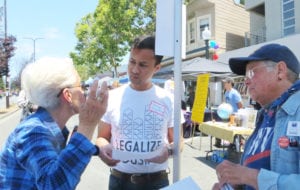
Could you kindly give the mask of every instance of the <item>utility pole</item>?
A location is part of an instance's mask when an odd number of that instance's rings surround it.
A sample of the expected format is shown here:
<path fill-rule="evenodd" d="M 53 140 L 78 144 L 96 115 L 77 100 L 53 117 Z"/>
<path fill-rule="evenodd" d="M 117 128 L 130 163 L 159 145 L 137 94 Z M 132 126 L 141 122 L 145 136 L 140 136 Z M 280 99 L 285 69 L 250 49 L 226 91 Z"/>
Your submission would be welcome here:
<path fill-rule="evenodd" d="M 25 38 L 23 39 L 28 39 L 33 41 L 33 62 L 35 62 L 36 57 L 35 59 L 36 52 L 35 48 L 36 50 L 35 46 L 36 48 L 36 41 L 40 39 L 45 39 L 43 38 L 39 38 L 41 37 L 37 38 Z"/>
<path fill-rule="evenodd" d="M 9 76 L 8 63 L 8 59 L 6 56 L 5 60 L 5 64 L 7 68 L 6 76 L 5 79 L 6 101 L 6 108 L 8 109 L 10 107 L 9 100 L 10 91 L 9 86 Z M 7 38 L 7 11 L 6 0 L 4 0 L 4 39 L 6 42 Z"/>

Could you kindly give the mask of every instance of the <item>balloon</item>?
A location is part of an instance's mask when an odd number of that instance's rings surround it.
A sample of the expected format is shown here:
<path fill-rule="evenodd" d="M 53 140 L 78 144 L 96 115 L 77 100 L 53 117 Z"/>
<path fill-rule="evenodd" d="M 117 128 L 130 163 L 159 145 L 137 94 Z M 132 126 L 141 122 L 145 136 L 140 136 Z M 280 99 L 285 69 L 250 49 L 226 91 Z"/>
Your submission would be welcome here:
<path fill-rule="evenodd" d="M 219 47 L 219 45 L 217 44 L 215 44 L 214 49 L 218 49 Z"/>
<path fill-rule="evenodd" d="M 220 57 L 216 54 L 217 53 L 213 54 L 213 60 L 216 60 Z"/>
<path fill-rule="evenodd" d="M 219 105 L 217 111 L 218 116 L 222 119 L 228 119 L 233 112 L 233 109 L 231 105 L 227 103 L 223 103 Z"/>
<path fill-rule="evenodd" d="M 209 45 L 211 48 L 214 48 L 216 44 L 217 43 L 213 40 L 210 40 Z"/>

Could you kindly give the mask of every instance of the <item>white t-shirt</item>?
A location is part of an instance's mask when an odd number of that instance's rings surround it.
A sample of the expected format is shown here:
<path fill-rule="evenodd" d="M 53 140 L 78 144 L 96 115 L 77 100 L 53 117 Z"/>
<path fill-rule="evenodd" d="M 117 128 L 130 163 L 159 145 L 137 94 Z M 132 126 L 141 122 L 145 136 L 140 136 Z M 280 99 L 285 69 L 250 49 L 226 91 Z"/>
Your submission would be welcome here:
<path fill-rule="evenodd" d="M 138 153 L 153 152 L 159 147 L 169 143 L 167 136 L 168 128 L 174 126 L 174 102 L 173 95 L 165 90 L 155 85 L 154 85 L 149 89 L 145 91 L 137 91 L 131 88 L 128 83 L 110 91 L 107 111 L 102 118 L 102 121 L 111 124 L 111 142 L 114 148 L 124 151 Z M 150 163 L 144 161 L 144 160 L 131 158 L 133 159 L 126 161 L 122 161 L 115 166 L 117 170 L 128 173 L 149 173 L 167 169 L 168 167 L 168 161 L 162 164 Z"/>

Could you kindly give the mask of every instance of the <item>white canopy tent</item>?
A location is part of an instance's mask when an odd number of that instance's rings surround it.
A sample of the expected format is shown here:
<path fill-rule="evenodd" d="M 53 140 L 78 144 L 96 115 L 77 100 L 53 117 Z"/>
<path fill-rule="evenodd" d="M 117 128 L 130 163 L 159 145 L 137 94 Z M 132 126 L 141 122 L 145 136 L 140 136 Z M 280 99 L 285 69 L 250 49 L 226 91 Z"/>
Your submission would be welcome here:
<path fill-rule="evenodd" d="M 186 61 L 183 62 L 182 71 L 183 74 L 190 73 L 230 73 L 231 71 L 228 65 L 228 64 L 221 63 L 211 60 L 206 59 L 204 58 L 196 57 L 196 58 Z"/>
<path fill-rule="evenodd" d="M 216 61 L 210 60 L 204 58 L 198 57 L 196 57 L 196 58 L 182 62 L 182 67 L 181 72 L 183 81 L 184 80 L 195 80 L 197 76 L 197 75 L 205 73 L 211 73 L 211 76 L 226 76 L 231 74 L 232 73 L 230 69 L 228 64 L 221 63 Z M 158 78 L 170 78 L 173 76 L 174 72 L 174 65 L 169 65 L 163 68 L 153 77 Z"/>

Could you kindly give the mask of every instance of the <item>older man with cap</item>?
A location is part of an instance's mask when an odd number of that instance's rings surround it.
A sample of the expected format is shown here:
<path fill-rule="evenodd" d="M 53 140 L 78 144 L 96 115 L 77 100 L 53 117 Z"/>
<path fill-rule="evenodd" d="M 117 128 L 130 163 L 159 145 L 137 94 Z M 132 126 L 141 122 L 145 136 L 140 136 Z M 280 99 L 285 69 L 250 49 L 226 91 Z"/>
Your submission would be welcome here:
<path fill-rule="evenodd" d="M 298 79 L 300 68 L 299 62 L 296 57 L 288 47 L 277 44 L 269 44 L 261 47 L 248 57 L 232 58 L 228 61 L 232 71 L 237 74 L 246 76 L 245 83 L 252 99 L 258 102 L 262 107 L 257 117 L 256 127 L 253 133 L 249 138 L 246 143 L 243 155 L 241 159 L 241 164 L 235 164 L 228 161 L 223 162 L 217 166 L 216 171 L 219 181 L 214 185 L 213 189 L 220 189 L 224 186 L 232 185 L 233 186 L 243 184 L 246 189 L 299 189 L 300 173 L 300 93 L 300 82 Z"/>

